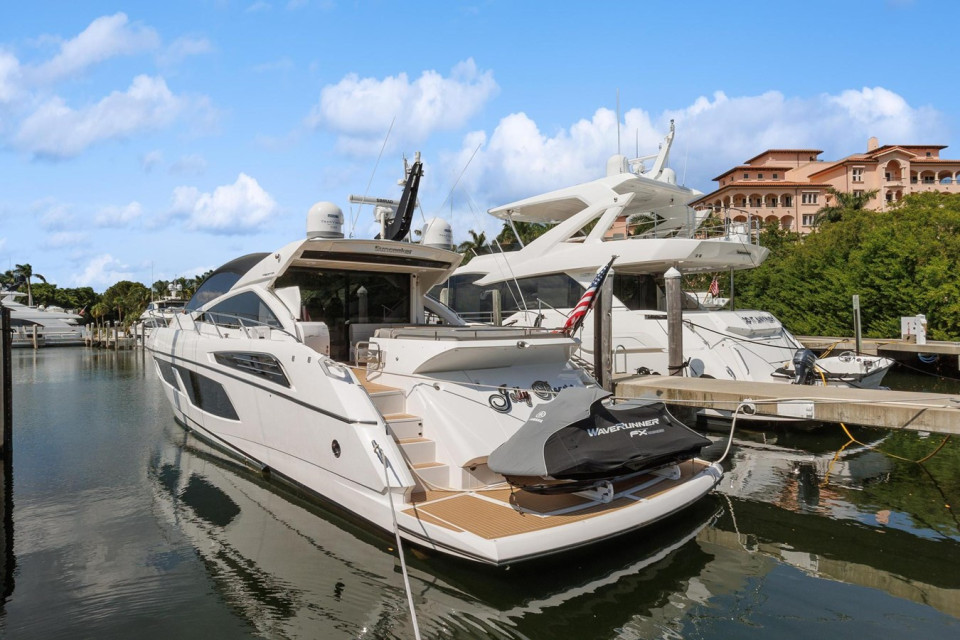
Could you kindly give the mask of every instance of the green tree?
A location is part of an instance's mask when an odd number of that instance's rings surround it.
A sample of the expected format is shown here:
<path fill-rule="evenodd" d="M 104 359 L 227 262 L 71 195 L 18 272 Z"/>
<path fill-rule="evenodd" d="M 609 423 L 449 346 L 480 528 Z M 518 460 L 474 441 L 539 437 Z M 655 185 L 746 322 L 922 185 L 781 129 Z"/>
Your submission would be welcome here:
<path fill-rule="evenodd" d="M 46 279 L 44 276 L 34 273 L 31 265 L 27 263 L 15 265 L 15 273 L 20 277 L 24 279 L 26 284 L 28 297 L 28 306 L 33 306 L 33 299 L 31 281 L 34 277 L 45 283 Z"/>
<path fill-rule="evenodd" d="M 460 243 L 457 247 L 456 251 L 464 256 L 462 264 L 466 264 L 476 255 L 489 252 L 489 247 L 487 243 L 485 232 L 481 231 L 480 234 L 473 230 L 469 230 L 470 238 Z"/>
<path fill-rule="evenodd" d="M 142 313 L 150 299 L 150 292 L 145 285 L 138 282 L 126 281 L 121 281 L 108 288 L 104 293 L 102 298 L 107 307 L 117 312 L 118 319 L 122 324 L 127 316 L 127 324 Z"/>
<path fill-rule="evenodd" d="M 515 222 L 516 234 L 508 221 L 504 222 L 501 230 L 495 240 L 503 247 L 521 243 L 525 246 L 550 229 L 552 225 L 529 222 Z M 519 243 L 518 241 L 517 234 L 519 234 Z"/>
<path fill-rule="evenodd" d="M 923 313 L 927 317 L 929 336 L 937 340 L 957 340 L 960 336 L 960 243 L 960 195 L 933 192 L 907 196 L 899 205 L 881 212 L 848 208 L 840 218 L 797 242 L 785 237 L 779 244 L 773 242 L 771 255 L 760 267 L 737 274 L 737 306 L 764 309 L 774 314 L 794 333 L 808 335 L 852 335 L 852 295 L 859 295 L 864 336 L 886 338 L 899 336 L 900 317 Z"/>
<path fill-rule="evenodd" d="M 842 192 L 830 186 L 827 190 L 828 196 L 833 198 L 834 204 L 823 207 L 816 212 L 812 226 L 819 228 L 823 223 L 840 221 L 846 212 L 865 209 L 867 204 L 877 195 L 878 190 L 859 192 Z"/>

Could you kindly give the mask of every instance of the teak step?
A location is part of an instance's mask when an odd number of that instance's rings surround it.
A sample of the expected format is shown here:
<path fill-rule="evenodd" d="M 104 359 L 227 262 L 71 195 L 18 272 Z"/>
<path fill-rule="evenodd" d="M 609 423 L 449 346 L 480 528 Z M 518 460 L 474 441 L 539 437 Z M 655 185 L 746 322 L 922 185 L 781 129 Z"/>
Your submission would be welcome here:
<path fill-rule="evenodd" d="M 368 389 L 368 394 L 377 410 L 383 415 L 391 415 L 404 413 L 406 406 L 405 397 L 400 390 L 388 390 L 376 391 L 370 392 Z"/>

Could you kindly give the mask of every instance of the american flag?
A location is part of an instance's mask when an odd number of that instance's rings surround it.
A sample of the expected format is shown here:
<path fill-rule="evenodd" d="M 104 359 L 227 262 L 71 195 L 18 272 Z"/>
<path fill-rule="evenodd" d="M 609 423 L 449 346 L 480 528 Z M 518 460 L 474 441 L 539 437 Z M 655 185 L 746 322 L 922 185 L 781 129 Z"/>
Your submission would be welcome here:
<path fill-rule="evenodd" d="M 720 293 L 718 280 L 715 275 L 708 289 L 708 293 L 715 298 L 719 297 Z"/>
<path fill-rule="evenodd" d="M 593 280 L 586 290 L 565 322 L 562 332 L 568 336 L 573 334 L 580 328 L 587 313 L 592 307 L 595 301 L 597 292 L 603 283 L 614 261 L 619 256 L 613 256 L 607 264 L 599 268 Z"/>

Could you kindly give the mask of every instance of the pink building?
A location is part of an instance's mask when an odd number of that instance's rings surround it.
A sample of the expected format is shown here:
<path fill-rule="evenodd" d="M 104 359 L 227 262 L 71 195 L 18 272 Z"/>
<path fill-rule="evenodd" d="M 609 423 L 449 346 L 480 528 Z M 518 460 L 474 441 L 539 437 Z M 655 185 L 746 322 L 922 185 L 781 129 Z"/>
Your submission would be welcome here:
<path fill-rule="evenodd" d="M 818 158 L 822 151 L 814 149 L 770 149 L 713 179 L 720 185 L 717 190 L 689 203 L 698 210 L 711 209 L 719 215 L 744 222 L 749 217 L 758 218 L 764 222 L 777 221 L 783 228 L 806 233 L 811 230 L 816 211 L 832 204 L 828 189 L 852 193 L 878 190 L 877 196 L 870 201 L 869 208 L 880 209 L 908 194 L 926 191 L 960 192 L 960 160 L 945 160 L 938 157 L 944 145 L 879 145 L 876 138 L 870 138 L 867 153 L 854 154 L 837 161 L 825 161 Z"/>

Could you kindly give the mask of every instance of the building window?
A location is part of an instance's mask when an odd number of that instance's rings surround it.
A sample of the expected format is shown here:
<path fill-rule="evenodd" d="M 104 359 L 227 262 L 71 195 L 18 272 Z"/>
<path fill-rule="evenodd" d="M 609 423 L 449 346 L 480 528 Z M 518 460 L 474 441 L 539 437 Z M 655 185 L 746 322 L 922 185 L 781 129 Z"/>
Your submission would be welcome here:
<path fill-rule="evenodd" d="M 792 196 L 790 195 L 786 195 L 782 197 L 783 206 L 785 207 L 789 207 L 793 206 L 792 203 Z"/>
<path fill-rule="evenodd" d="M 760 180 L 762 180 L 764 176 L 763 175 L 762 173 L 758 173 L 757 175 L 757 179 Z"/>
<path fill-rule="evenodd" d="M 773 173 L 772 175 L 772 179 L 774 180 L 778 180 L 779 178 L 779 174 L 777 173 Z"/>
<path fill-rule="evenodd" d="M 932 155 L 933 154 L 929 151 L 926 152 L 926 157 L 931 157 Z"/>
<path fill-rule="evenodd" d="M 748 173 L 744 173 L 743 176 L 744 179 L 749 179 L 749 175 Z"/>
<path fill-rule="evenodd" d="M 863 168 L 852 168 L 852 182 L 863 182 Z"/>
<path fill-rule="evenodd" d="M 886 195 L 886 201 L 889 203 L 893 201 L 893 193 L 891 192 L 887 192 Z"/>
<path fill-rule="evenodd" d="M 862 197 L 864 193 L 864 190 L 854 190 L 852 194 L 856 197 Z"/>
<path fill-rule="evenodd" d="M 802 225 L 806 227 L 812 227 L 814 223 L 816 216 L 815 214 L 803 214 L 802 219 Z"/>
<path fill-rule="evenodd" d="M 818 200 L 818 192 L 803 192 L 801 198 L 801 203 L 806 205 L 813 204 L 817 204 Z"/>

